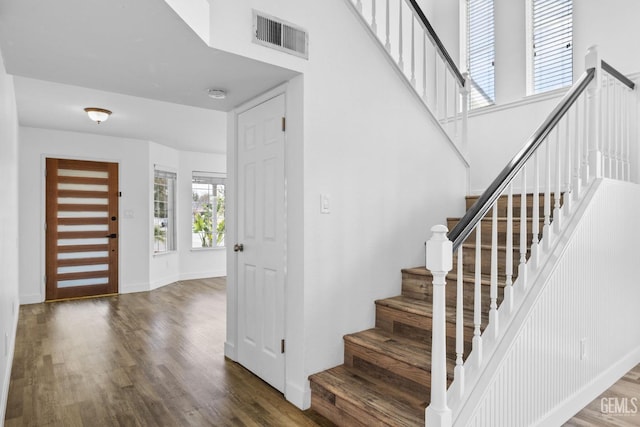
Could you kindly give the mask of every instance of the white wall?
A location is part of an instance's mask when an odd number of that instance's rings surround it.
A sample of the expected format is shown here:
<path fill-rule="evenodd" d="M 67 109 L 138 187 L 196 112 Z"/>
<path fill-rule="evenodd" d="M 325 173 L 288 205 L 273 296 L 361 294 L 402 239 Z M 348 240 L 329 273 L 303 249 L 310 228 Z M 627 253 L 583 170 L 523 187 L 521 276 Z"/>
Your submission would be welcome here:
<path fill-rule="evenodd" d="M 15 345 L 19 303 L 18 299 L 19 289 L 18 247 L 26 243 L 23 239 L 19 240 L 18 227 L 19 220 L 18 209 L 18 122 L 13 78 L 6 74 L 3 61 L 0 54 L 0 183 L 0 199 L 4 203 L 0 213 L 0 420 L 4 420 L 5 416 L 12 361 Z"/>
<path fill-rule="evenodd" d="M 45 249 L 44 244 L 44 163 L 46 157 L 78 159 L 115 162 L 119 163 L 119 183 L 122 194 L 119 205 L 120 246 L 119 255 L 119 292 L 124 293 L 145 291 L 170 283 L 183 277 L 194 278 L 216 271 L 223 276 L 224 270 L 217 269 L 188 271 L 195 264 L 190 260 L 200 255 L 191 253 L 190 246 L 185 246 L 177 253 L 154 257 L 152 229 L 153 163 L 171 166 L 177 171 L 181 167 L 189 170 L 192 162 L 199 167 L 202 162 L 219 162 L 219 156 L 203 153 L 186 155 L 184 165 L 180 161 L 181 153 L 176 150 L 146 141 L 73 132 L 21 127 L 20 132 L 19 163 L 19 185 L 20 234 L 24 240 L 33 243 L 20 246 L 20 300 L 22 304 L 36 303 L 44 300 Z M 191 218 L 191 203 L 180 207 L 178 218 Z M 224 265 L 224 251 L 211 256 L 211 265 Z M 191 227 L 187 226 L 183 234 L 190 234 Z M 190 185 L 190 172 L 187 179 Z"/>
<path fill-rule="evenodd" d="M 444 222 L 447 215 L 459 215 L 463 210 L 466 179 L 466 168 L 420 102 L 407 88 L 344 0 L 301 3 L 294 0 L 261 2 L 247 1 L 225 3 L 237 8 L 232 16 L 241 16 L 234 23 L 241 33 L 250 22 L 251 7 L 256 3 L 261 11 L 304 26 L 310 33 L 310 59 L 301 69 L 305 73 L 287 84 L 287 182 L 296 185 L 288 194 L 288 244 L 295 259 L 288 259 L 287 296 L 287 373 L 286 398 L 302 408 L 309 405 L 308 375 L 343 362 L 343 334 L 372 327 L 374 323 L 374 299 L 400 294 L 400 268 L 424 265 L 424 245 L 432 225 Z M 232 358 L 235 339 L 234 274 L 229 270 L 229 282 L 227 355 Z M 331 214 L 320 214 L 320 193 L 331 194 Z M 231 179 L 234 163 L 230 156 L 228 165 Z M 231 156 L 234 149 L 231 137 L 227 155 Z M 212 15 L 216 15 L 216 3 L 212 3 Z M 264 49 L 274 56 L 283 54 Z M 298 117 L 292 118 L 292 109 Z"/>

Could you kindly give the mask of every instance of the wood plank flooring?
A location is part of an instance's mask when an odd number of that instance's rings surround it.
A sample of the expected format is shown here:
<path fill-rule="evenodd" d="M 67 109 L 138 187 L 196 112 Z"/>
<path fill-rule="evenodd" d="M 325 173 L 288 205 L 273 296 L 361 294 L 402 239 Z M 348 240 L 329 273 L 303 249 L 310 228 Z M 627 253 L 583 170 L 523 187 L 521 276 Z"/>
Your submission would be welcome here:
<path fill-rule="evenodd" d="M 286 401 L 281 394 L 239 365 L 224 358 L 223 345 L 226 332 L 226 292 L 224 279 L 207 279 L 180 282 L 149 292 L 93 299 L 21 306 L 5 423 L 6 427 L 27 426 L 330 426 L 334 424 L 312 411 L 301 411 Z"/>
<path fill-rule="evenodd" d="M 5 423 L 6 427 L 27 426 L 334 426 L 331 422 L 312 411 L 300 411 L 284 399 L 282 395 L 239 365 L 224 358 L 223 351 L 226 323 L 226 293 L 224 278 L 180 282 L 149 292 L 93 299 L 21 306 Z M 601 413 L 601 398 L 628 398 L 628 410 L 634 409 L 629 400 L 635 397 L 640 412 L 640 364 L 566 423 L 564 427 L 640 426 L 640 414 L 608 415 Z"/>
<path fill-rule="evenodd" d="M 635 427 L 640 426 L 640 363 L 607 390 L 567 422 L 564 427 Z"/>

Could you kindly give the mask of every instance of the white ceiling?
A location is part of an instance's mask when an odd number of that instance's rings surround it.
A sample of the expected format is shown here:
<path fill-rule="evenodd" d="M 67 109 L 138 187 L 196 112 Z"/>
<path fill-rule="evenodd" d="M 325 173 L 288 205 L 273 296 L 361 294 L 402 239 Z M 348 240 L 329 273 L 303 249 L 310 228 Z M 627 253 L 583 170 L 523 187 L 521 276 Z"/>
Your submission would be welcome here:
<path fill-rule="evenodd" d="M 225 152 L 225 141 L 215 141 L 216 127 L 225 125 L 224 112 L 293 77 L 296 72 L 210 48 L 161 0 L 0 0 L 0 47 L 7 72 L 15 76 L 19 120 L 21 125 L 86 132 L 149 140 L 189 151 Z M 114 113 L 107 122 L 97 125 L 88 120 L 82 108 L 91 106 L 110 109 Z M 229 94 L 226 100 L 213 100 L 206 95 L 207 89 L 212 87 L 225 89 Z"/>

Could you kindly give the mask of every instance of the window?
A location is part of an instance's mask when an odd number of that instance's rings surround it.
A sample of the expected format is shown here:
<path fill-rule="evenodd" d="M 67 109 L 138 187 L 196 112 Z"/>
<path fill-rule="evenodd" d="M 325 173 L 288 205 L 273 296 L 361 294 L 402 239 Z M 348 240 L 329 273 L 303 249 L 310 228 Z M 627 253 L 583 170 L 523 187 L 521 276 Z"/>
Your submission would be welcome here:
<path fill-rule="evenodd" d="M 535 94 L 564 87 L 572 84 L 573 76 L 572 49 L 572 0 L 530 0 L 530 44 L 531 48 L 529 70 L 529 92 Z"/>
<path fill-rule="evenodd" d="M 495 100 L 495 81 L 494 65 L 495 47 L 494 24 L 494 9 L 493 0 L 467 0 L 466 9 L 466 61 L 470 79 L 470 95 L 469 104 L 470 108 L 480 107 L 493 104 Z"/>
<path fill-rule="evenodd" d="M 175 219 L 176 181 L 176 173 L 172 172 L 155 169 L 154 172 L 154 238 L 154 253 L 162 253 L 176 250 L 176 223 Z"/>
<path fill-rule="evenodd" d="M 224 247 L 225 243 L 225 180 L 224 175 L 207 172 L 193 172 L 192 177 L 192 248 Z"/>

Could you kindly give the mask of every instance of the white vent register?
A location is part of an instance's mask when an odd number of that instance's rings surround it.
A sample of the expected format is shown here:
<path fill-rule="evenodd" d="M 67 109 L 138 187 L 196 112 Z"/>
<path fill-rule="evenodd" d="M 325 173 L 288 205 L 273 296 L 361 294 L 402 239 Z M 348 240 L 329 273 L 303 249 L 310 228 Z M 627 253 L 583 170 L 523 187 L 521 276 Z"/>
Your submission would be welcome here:
<path fill-rule="evenodd" d="M 306 31 L 301 28 L 279 19 L 254 10 L 253 13 L 253 41 L 258 44 L 308 59 L 308 35 Z"/>

